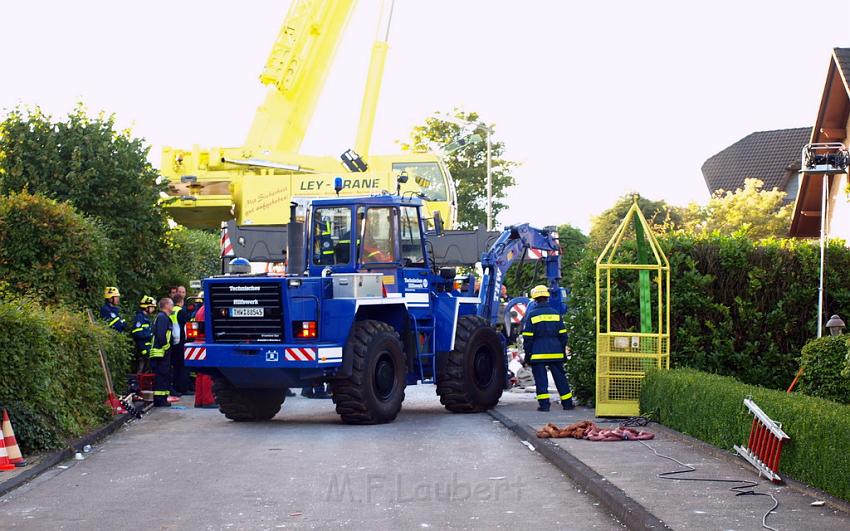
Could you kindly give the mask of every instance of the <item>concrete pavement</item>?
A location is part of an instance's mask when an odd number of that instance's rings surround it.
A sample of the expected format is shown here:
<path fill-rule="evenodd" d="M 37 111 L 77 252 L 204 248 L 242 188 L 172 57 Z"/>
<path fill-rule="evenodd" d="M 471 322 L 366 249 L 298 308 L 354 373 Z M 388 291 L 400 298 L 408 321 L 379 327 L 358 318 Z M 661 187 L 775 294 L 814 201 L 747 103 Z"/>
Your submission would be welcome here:
<path fill-rule="evenodd" d="M 588 467 L 616 489 L 673 529 L 762 530 L 762 516 L 774 504 L 769 496 L 737 496 L 728 490 L 733 484 L 659 479 L 656 474 L 682 469 L 675 463 L 657 456 L 651 449 L 695 467 L 697 471 L 680 477 L 758 480 L 757 475 L 742 460 L 737 463 L 708 454 L 700 448 L 651 423 L 647 428 L 656 434 L 656 438 L 643 445 L 636 441 L 610 442 L 596 442 L 572 439 L 537 439 L 536 443 L 553 444 Z M 810 505 L 817 499 L 786 486 L 778 486 L 762 479 L 754 491 L 772 494 L 779 502 L 779 508 L 767 518 L 767 524 L 779 530 L 850 530 L 850 514 L 826 506 L 816 507 Z M 565 412 L 555 403 L 549 413 L 537 412 L 534 394 L 507 393 L 496 410 L 497 415 L 524 428 L 529 435 L 550 421 L 561 426 L 581 420 L 592 420 L 604 426 L 607 420 L 594 418 L 594 409 L 581 407 Z"/>
<path fill-rule="evenodd" d="M 396 529 L 451 528 L 490 529 L 615 529 L 623 527 L 602 510 L 598 501 L 583 493 L 563 474 L 487 414 L 461 415 L 447 413 L 440 405 L 432 386 L 409 387 L 402 412 L 394 423 L 377 426 L 349 426 L 341 424 L 330 401 L 290 398 L 273 422 L 250 424 L 228 422 L 217 410 L 177 409 L 159 410 L 123 429 L 99 446 L 83 461 L 70 461 L 0 499 L 0 529 L 159 529 L 163 530 L 315 528 Z"/>

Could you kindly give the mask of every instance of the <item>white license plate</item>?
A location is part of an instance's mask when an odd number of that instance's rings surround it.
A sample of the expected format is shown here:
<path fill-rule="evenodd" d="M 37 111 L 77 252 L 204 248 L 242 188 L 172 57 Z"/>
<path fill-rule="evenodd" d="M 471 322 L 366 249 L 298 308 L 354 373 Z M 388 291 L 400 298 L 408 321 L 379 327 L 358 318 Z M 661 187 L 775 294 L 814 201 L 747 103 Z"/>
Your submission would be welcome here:
<path fill-rule="evenodd" d="M 264 308 L 231 308 L 230 313 L 231 317 L 264 317 Z"/>

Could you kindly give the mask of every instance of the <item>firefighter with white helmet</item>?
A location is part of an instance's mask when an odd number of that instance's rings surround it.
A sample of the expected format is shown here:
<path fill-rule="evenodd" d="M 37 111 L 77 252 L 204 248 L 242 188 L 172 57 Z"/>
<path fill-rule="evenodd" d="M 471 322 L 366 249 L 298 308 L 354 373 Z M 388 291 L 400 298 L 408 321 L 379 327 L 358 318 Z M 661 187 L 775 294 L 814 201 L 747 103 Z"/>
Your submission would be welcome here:
<path fill-rule="evenodd" d="M 574 408 L 571 391 L 564 368 L 567 333 L 565 325 L 559 313 L 549 303 L 549 289 L 543 285 L 533 287 L 530 295 L 536 304 L 527 314 L 523 334 L 523 344 L 525 352 L 525 361 L 530 363 L 535 381 L 539 411 L 550 411 L 550 395 L 548 389 L 547 367 L 551 372 L 560 396 L 562 407 L 566 410 Z"/>

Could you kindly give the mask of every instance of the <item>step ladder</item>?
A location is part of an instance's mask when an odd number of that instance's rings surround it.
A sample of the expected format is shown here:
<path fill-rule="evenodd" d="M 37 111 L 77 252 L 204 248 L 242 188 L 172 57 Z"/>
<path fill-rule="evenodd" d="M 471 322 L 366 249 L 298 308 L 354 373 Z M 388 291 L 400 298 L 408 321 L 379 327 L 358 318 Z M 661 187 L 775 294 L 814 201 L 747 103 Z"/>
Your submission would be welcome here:
<path fill-rule="evenodd" d="M 781 477 L 777 473 L 783 444 L 791 438 L 782 429 L 782 425 L 769 418 L 750 397 L 744 399 L 744 404 L 754 416 L 750 434 L 747 445 L 743 447 L 734 445 L 736 452 L 749 462 L 759 471 L 759 475 L 766 477 L 775 483 L 782 483 Z"/>

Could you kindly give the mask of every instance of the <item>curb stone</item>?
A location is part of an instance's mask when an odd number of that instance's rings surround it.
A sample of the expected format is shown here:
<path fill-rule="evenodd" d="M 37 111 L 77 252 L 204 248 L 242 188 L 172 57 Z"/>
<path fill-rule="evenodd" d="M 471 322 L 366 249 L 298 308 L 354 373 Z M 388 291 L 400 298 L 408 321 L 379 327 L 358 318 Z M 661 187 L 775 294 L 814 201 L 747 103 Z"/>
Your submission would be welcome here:
<path fill-rule="evenodd" d="M 528 427 L 520 425 L 496 410 L 489 410 L 487 413 L 517 435 L 521 440 L 530 443 L 540 454 L 568 476 L 578 485 L 600 501 L 608 511 L 628 528 L 637 530 L 650 529 L 660 530 L 669 528 L 664 522 L 588 466 L 564 449 L 553 444 L 549 440 L 537 438 L 536 433 Z"/>
<path fill-rule="evenodd" d="M 86 436 L 75 440 L 66 448 L 49 454 L 29 470 L 23 472 L 14 477 L 0 483 L 0 497 L 4 496 L 12 491 L 34 479 L 58 464 L 73 457 L 76 452 L 81 452 L 84 446 L 93 444 L 113 433 L 133 417 L 129 414 L 123 414 L 115 418 Z"/>

